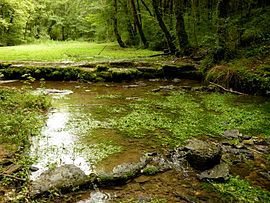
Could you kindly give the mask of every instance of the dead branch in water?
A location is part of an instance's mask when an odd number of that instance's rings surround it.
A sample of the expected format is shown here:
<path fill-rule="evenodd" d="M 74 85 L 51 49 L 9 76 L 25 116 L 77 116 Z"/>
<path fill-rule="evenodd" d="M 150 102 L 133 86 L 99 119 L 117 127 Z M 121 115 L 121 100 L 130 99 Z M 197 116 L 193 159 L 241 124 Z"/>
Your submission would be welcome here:
<path fill-rule="evenodd" d="M 209 83 L 218 87 L 227 92 L 233 93 L 234 94 L 243 95 L 247 95 L 247 94 L 240 92 L 229 89 L 226 88 L 218 84 L 211 82 Z"/>

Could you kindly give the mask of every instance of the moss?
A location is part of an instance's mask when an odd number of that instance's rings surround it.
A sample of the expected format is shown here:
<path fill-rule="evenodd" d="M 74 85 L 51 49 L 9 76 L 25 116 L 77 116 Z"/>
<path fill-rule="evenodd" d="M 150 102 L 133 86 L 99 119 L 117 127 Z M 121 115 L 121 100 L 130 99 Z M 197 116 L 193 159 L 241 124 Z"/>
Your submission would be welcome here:
<path fill-rule="evenodd" d="M 159 168 L 155 166 L 149 166 L 145 168 L 144 168 L 142 172 L 143 174 L 148 175 L 154 175 L 158 173 L 159 172 L 160 172 Z"/>
<path fill-rule="evenodd" d="M 105 72 L 109 70 L 109 69 L 108 65 L 100 64 L 96 66 L 96 72 Z"/>
<path fill-rule="evenodd" d="M 232 88 L 242 92 L 254 94 L 259 95 L 266 95 L 270 94 L 270 77 L 249 71 L 248 71 L 246 67 L 236 67 L 233 65 L 219 65 L 221 66 L 216 66 L 209 70 L 206 75 L 205 80 L 207 81 L 211 81 L 219 84 L 227 88 Z"/>
<path fill-rule="evenodd" d="M 134 69 L 123 69 L 121 70 L 112 70 L 111 72 L 112 76 L 112 80 L 117 82 L 127 80 L 131 80 L 137 78 L 137 77 L 139 74 L 138 70 Z"/>

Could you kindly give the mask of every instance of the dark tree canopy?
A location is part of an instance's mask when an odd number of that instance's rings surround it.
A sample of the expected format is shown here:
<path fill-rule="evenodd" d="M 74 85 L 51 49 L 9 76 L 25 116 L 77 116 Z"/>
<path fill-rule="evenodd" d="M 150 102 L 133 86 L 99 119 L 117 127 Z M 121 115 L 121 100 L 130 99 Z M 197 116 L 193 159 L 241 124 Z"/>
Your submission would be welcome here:
<path fill-rule="evenodd" d="M 95 0 L 91 1 L 87 0 L 2 0 L 0 3 L 0 46 L 13 45 L 30 42 L 39 39 L 65 40 L 106 41 L 117 41 L 121 47 L 132 46 L 139 46 L 156 50 L 161 50 L 168 49 L 173 53 L 190 54 L 189 50 L 203 47 L 211 49 L 222 48 L 233 50 L 270 39 L 270 1 L 264 0 L 201 0 Z"/>

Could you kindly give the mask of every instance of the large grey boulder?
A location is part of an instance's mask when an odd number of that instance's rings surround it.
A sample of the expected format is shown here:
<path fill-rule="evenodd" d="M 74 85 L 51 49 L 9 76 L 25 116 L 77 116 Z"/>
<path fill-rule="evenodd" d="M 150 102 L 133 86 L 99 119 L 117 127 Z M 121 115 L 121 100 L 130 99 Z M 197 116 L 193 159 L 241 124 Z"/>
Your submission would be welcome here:
<path fill-rule="evenodd" d="M 41 194 L 48 191 L 52 189 L 59 189 L 76 187 L 85 183 L 88 181 L 88 176 L 79 168 L 74 165 L 70 164 L 66 164 L 68 165 L 63 165 L 52 170 L 48 170 L 42 173 L 37 180 L 34 180 L 31 184 L 31 193 L 32 195 L 36 195 Z"/>
<path fill-rule="evenodd" d="M 190 140 L 189 140 L 188 144 L 184 147 L 187 152 L 186 157 L 187 160 L 192 167 L 198 170 L 203 171 L 209 169 L 218 164 L 219 164 L 221 157 L 221 153 L 222 153 L 220 145 L 212 142 L 210 141 L 205 141 L 194 139 Z"/>

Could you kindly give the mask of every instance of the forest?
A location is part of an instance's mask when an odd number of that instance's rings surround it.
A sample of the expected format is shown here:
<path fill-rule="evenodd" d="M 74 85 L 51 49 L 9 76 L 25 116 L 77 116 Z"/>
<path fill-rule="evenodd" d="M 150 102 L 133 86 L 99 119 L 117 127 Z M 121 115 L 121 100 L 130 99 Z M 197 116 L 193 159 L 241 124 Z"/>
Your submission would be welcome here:
<path fill-rule="evenodd" d="M 91 1 L 83 0 L 23 0 L 19 2 L 14 0 L 2 0 L 0 4 L 0 46 L 15 45 L 32 42 L 38 39 L 65 40 L 80 40 L 101 42 L 112 41 L 117 41 L 121 47 L 132 46 L 136 46 L 158 50 L 165 50 L 173 54 L 182 55 L 188 55 L 193 53 L 200 49 L 221 49 L 226 50 L 232 54 L 240 48 L 244 48 L 252 45 L 269 41 L 270 36 L 270 13 L 269 8 L 270 2 L 266 0 L 246 0 L 242 1 L 222 0 L 115 0 L 95 0 Z"/>

